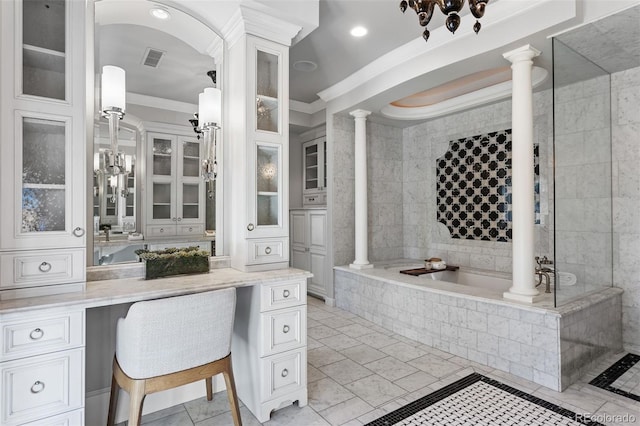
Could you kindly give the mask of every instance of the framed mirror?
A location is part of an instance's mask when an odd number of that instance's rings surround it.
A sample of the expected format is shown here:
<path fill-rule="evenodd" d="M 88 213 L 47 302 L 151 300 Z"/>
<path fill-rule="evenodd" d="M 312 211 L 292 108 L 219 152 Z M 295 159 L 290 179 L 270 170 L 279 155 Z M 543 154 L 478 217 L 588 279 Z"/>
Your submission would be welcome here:
<path fill-rule="evenodd" d="M 141 248 L 155 249 L 196 245 L 214 255 L 222 255 L 222 186 L 220 178 L 208 183 L 201 178 L 198 168 L 203 159 L 202 139 L 197 127 L 198 96 L 207 87 L 218 87 L 216 76 L 222 62 L 222 40 L 215 32 L 198 20 L 174 7 L 143 0 L 97 0 L 94 4 L 94 52 L 93 63 L 95 92 L 92 154 L 93 158 L 91 207 L 93 226 L 93 254 L 88 263 L 96 266 L 139 261 L 134 251 Z M 119 173 L 113 173 L 109 158 L 113 145 L 109 123 L 100 110 L 103 90 L 110 90 L 101 87 L 101 74 L 104 66 L 114 66 L 124 70 L 126 89 L 126 105 L 123 118 L 118 122 L 117 141 Z M 161 170 L 153 165 L 159 161 L 166 166 Z M 220 145 L 217 155 L 222 156 Z"/>

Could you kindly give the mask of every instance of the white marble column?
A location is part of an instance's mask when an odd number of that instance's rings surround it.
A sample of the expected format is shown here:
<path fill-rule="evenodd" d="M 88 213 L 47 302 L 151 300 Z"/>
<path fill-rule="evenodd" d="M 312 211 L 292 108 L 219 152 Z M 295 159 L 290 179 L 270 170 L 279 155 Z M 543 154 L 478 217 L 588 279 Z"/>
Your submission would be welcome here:
<path fill-rule="evenodd" d="M 503 294 L 503 298 L 532 303 L 539 293 L 535 286 L 535 267 L 534 250 L 535 244 L 534 227 L 535 215 L 534 192 L 533 112 L 532 73 L 533 58 L 539 55 L 539 51 L 529 45 L 504 53 L 503 57 L 512 63 L 512 202 L 512 252 L 513 262 L 512 287 Z"/>
<path fill-rule="evenodd" d="M 374 267 L 368 260 L 368 234 L 367 191 L 367 160 L 366 137 L 366 118 L 372 112 L 358 109 L 349 113 L 354 117 L 355 125 L 355 260 L 349 267 L 356 269 L 362 269 Z"/>

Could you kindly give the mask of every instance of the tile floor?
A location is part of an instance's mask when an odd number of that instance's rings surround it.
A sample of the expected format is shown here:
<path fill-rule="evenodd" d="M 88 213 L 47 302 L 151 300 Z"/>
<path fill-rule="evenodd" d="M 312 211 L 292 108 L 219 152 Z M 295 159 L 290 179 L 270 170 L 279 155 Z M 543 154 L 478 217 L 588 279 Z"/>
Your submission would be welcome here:
<path fill-rule="evenodd" d="M 621 352 L 606 359 L 581 381 L 560 393 L 501 371 L 484 366 L 410 340 L 343 310 L 327 306 L 320 300 L 308 297 L 308 383 L 309 405 L 302 408 L 293 405 L 274 412 L 265 426 L 288 426 L 363 425 L 383 415 L 460 379 L 473 372 L 477 372 L 574 412 L 595 414 L 594 420 L 608 425 L 627 424 L 640 424 L 640 407 L 637 402 L 586 384 L 625 354 Z M 222 426 L 233 425 L 225 393 L 217 393 L 210 404 L 203 398 L 172 407 L 143 417 L 142 423 L 149 426 Z M 244 426 L 261 425 L 244 406 L 240 409 Z"/>

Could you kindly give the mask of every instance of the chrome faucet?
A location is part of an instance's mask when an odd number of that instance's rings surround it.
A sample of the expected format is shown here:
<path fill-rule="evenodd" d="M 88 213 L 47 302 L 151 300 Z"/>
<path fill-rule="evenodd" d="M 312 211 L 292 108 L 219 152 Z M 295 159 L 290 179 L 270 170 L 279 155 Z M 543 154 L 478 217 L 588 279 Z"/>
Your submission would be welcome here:
<path fill-rule="evenodd" d="M 544 265 L 552 265 L 553 261 L 544 256 L 541 259 L 538 255 L 535 258 L 537 265 L 535 269 L 535 274 L 539 277 L 537 287 L 541 285 L 544 277 L 546 280 L 545 293 L 550 293 L 550 273 L 554 273 L 553 269 Z"/>

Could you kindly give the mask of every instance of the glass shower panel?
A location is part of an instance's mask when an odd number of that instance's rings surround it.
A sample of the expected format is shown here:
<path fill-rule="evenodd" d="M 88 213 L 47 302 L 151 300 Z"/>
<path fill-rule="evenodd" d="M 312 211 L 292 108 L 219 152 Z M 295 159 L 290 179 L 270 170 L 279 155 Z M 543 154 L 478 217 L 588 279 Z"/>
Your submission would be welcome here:
<path fill-rule="evenodd" d="M 64 231 L 65 227 L 66 207 L 65 209 L 67 183 L 66 178 L 66 137 L 65 123 L 56 121 L 31 118 L 24 117 L 22 124 L 23 131 L 22 164 L 22 232 Z"/>
<path fill-rule="evenodd" d="M 613 285 L 612 220 L 612 189 L 610 77 L 607 72 L 558 40 L 553 39 L 554 164 L 554 208 L 555 302 L 558 307 L 591 291 Z"/>

